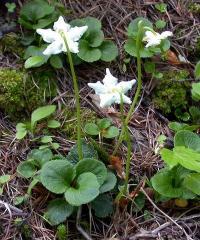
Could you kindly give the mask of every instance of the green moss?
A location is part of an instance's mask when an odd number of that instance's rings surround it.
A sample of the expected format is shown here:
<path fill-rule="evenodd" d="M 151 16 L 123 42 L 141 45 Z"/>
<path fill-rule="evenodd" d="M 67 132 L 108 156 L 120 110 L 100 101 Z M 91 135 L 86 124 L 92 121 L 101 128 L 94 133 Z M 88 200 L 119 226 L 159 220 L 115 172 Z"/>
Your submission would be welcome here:
<path fill-rule="evenodd" d="M 154 91 L 153 96 L 153 102 L 156 108 L 163 112 L 165 114 L 173 113 L 177 108 L 185 108 L 188 103 L 187 94 L 187 93 L 190 89 L 190 83 L 184 80 L 188 77 L 189 73 L 185 70 L 181 70 L 177 71 L 165 72 L 162 79 L 160 79 L 158 84 Z"/>
<path fill-rule="evenodd" d="M 52 87 L 49 83 L 50 76 L 48 76 L 48 72 L 42 73 L 31 74 L 22 69 L 17 70 L 5 68 L 0 68 L 0 109 L 4 111 L 13 120 L 22 120 L 26 118 L 34 109 L 40 106 L 45 104 L 47 99 L 52 95 L 55 95 L 55 90 L 53 91 L 52 89 L 56 89 L 54 83 Z"/>
<path fill-rule="evenodd" d="M 189 11 L 193 13 L 200 13 L 200 4 L 198 3 L 190 3 L 189 6 Z"/>
<path fill-rule="evenodd" d="M 65 109 L 64 114 L 66 121 L 62 129 L 66 133 L 67 137 L 69 140 L 73 140 L 77 139 L 77 125 L 76 110 L 73 108 L 67 108 L 69 109 Z M 82 108 L 81 111 L 81 127 L 82 129 L 85 127 L 86 123 L 91 122 L 95 122 L 97 118 L 97 117 L 96 113 L 91 110 L 87 108 Z M 82 130 L 82 134 L 84 134 L 83 132 Z"/>
<path fill-rule="evenodd" d="M 22 45 L 21 45 L 19 36 L 16 34 L 11 32 L 3 36 L 0 40 L 0 52 L 3 53 L 10 53 L 15 54 L 21 58 L 23 57 L 25 51 Z"/>

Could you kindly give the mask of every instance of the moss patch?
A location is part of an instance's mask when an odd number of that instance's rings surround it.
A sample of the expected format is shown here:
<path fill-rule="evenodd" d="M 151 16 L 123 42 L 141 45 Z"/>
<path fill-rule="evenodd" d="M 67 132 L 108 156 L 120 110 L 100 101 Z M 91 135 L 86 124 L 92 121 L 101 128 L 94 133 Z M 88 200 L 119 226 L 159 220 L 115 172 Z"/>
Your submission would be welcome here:
<path fill-rule="evenodd" d="M 190 83 L 186 81 L 184 81 L 188 76 L 189 75 L 188 71 L 184 70 L 179 70 L 181 71 L 177 71 L 165 72 L 162 79 L 160 79 L 158 84 L 154 91 L 153 95 L 153 99 L 152 99 L 155 106 L 155 107 L 165 114 L 173 113 L 177 108 L 185 108 L 188 104 L 187 93 L 190 89 Z"/>
<path fill-rule="evenodd" d="M 56 86 L 52 79 L 52 72 L 47 72 L 37 73 L 31 74 L 22 69 L 17 70 L 5 68 L 0 68 L 0 108 L 13 120 L 22 120 L 26 118 L 34 109 L 40 106 L 45 104 L 48 99 L 52 96 L 55 96 L 55 92 Z"/>

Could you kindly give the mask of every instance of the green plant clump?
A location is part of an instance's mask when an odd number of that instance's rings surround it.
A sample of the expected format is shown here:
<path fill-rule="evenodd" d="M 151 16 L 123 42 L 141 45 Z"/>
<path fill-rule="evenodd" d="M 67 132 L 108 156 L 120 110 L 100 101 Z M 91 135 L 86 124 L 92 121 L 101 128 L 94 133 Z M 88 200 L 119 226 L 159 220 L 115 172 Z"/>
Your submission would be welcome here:
<path fill-rule="evenodd" d="M 200 13 L 200 4 L 198 3 L 191 3 L 189 6 L 189 8 L 190 12 L 195 13 Z"/>
<path fill-rule="evenodd" d="M 184 81 L 187 77 L 189 73 L 185 70 L 180 70 L 182 71 L 170 72 L 165 72 L 162 79 L 159 79 L 159 81 L 158 85 L 157 85 L 153 95 L 153 102 L 156 108 L 160 110 L 165 114 L 168 114 L 172 112 L 176 109 L 179 108 L 183 108 L 187 105 L 188 101 L 187 96 L 187 92 L 190 88 L 190 83 Z"/>
<path fill-rule="evenodd" d="M 22 119 L 26 118 L 29 113 L 36 108 L 45 104 L 46 97 L 50 97 L 51 93 L 53 96 L 53 91 L 50 90 L 54 88 L 53 87 L 49 89 L 49 83 L 48 79 L 52 76 L 47 73 L 38 73 L 31 75 L 21 69 L 18 70 L 6 68 L 0 68 L 0 109 L 4 111 L 12 120 Z M 33 81 L 32 77 L 34 79 L 34 83 Z"/>

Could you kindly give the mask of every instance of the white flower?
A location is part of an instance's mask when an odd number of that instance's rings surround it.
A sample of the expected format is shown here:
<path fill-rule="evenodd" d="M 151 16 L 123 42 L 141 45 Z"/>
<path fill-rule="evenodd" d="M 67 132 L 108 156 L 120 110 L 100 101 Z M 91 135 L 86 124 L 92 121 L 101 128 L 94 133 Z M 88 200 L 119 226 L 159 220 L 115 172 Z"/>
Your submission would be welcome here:
<path fill-rule="evenodd" d="M 100 99 L 100 107 L 108 107 L 112 104 L 115 103 L 120 104 L 121 96 L 124 103 L 130 104 L 131 103 L 131 99 L 125 95 L 126 92 L 131 89 L 136 80 L 127 81 L 123 81 L 119 83 L 118 84 L 118 79 L 113 76 L 108 68 L 106 68 L 106 74 L 103 80 L 103 84 L 99 81 L 95 83 L 88 83 L 88 86 L 94 89 L 96 94 L 99 95 Z"/>
<path fill-rule="evenodd" d="M 63 17 L 60 16 L 58 20 L 54 23 L 53 27 L 53 31 L 52 29 L 37 29 L 36 32 L 41 35 L 43 39 L 45 42 L 50 43 L 43 53 L 44 55 L 48 55 L 57 54 L 63 52 L 67 52 L 67 48 L 66 48 L 63 36 L 64 35 L 69 47 L 70 52 L 74 53 L 78 53 L 79 51 L 78 45 L 79 45 L 78 41 L 87 30 L 89 26 L 76 27 L 72 27 L 64 21 Z"/>
<path fill-rule="evenodd" d="M 147 42 L 146 46 L 145 47 L 147 48 L 151 46 L 156 46 L 160 44 L 161 42 L 161 40 L 163 40 L 173 35 L 173 33 L 169 31 L 165 31 L 160 34 L 161 33 L 153 32 L 148 30 L 148 31 L 145 32 L 145 38 L 144 36 L 143 41 Z"/>

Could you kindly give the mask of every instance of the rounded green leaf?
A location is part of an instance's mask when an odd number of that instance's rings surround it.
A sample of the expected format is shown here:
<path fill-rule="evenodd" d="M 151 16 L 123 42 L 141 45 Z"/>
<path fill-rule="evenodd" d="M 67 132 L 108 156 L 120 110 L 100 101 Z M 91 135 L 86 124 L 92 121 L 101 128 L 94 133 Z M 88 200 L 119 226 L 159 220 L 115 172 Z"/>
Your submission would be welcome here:
<path fill-rule="evenodd" d="M 161 29 L 165 27 L 167 23 L 166 22 L 166 21 L 159 19 L 158 22 L 157 20 L 155 24 L 157 29 Z"/>
<path fill-rule="evenodd" d="M 113 61 L 118 55 L 118 49 L 116 45 L 111 41 L 109 40 L 105 40 L 100 47 L 101 53 L 101 60 L 107 62 Z"/>
<path fill-rule="evenodd" d="M 38 67 L 42 65 L 46 62 L 44 57 L 42 56 L 32 56 L 34 57 L 29 57 L 25 62 L 25 67 L 26 69 L 36 67 Z"/>
<path fill-rule="evenodd" d="M 63 63 L 61 57 L 58 55 L 54 55 L 50 57 L 50 62 L 51 66 L 57 69 L 63 68 Z"/>
<path fill-rule="evenodd" d="M 59 125 L 61 125 L 59 121 L 55 120 L 49 120 L 47 126 L 50 128 L 57 128 L 61 126 Z"/>
<path fill-rule="evenodd" d="M 85 25 L 89 26 L 88 27 L 89 32 L 95 30 L 101 30 L 102 25 L 101 24 L 101 20 L 100 22 L 97 18 L 91 17 L 85 17 L 87 18 L 83 18 L 84 24 Z"/>
<path fill-rule="evenodd" d="M 196 63 L 194 74 L 196 79 L 199 79 L 200 77 L 200 60 L 198 63 L 197 61 L 197 65 Z"/>
<path fill-rule="evenodd" d="M 113 202 L 112 198 L 108 195 L 99 195 L 93 202 L 92 200 L 91 206 L 94 211 L 95 211 L 95 215 L 98 217 L 102 218 L 107 217 L 111 214 L 112 214 L 113 210 L 113 205 L 112 201 Z"/>
<path fill-rule="evenodd" d="M 34 176 L 37 171 L 36 167 L 33 162 L 32 160 L 30 161 L 28 161 L 22 162 L 18 165 L 17 170 L 18 173 L 25 178 L 30 178 Z"/>
<path fill-rule="evenodd" d="M 88 43 L 89 41 L 89 46 L 94 47 L 92 48 L 96 47 L 99 47 L 102 43 L 104 39 L 104 33 L 100 30 L 101 31 L 94 30 L 93 31 L 92 30 L 87 38 Z"/>
<path fill-rule="evenodd" d="M 87 134 L 97 136 L 95 135 L 99 135 L 100 130 L 99 130 L 98 126 L 94 123 L 87 123 L 84 128 L 84 130 Z"/>
<path fill-rule="evenodd" d="M 50 191 L 57 194 L 62 193 L 63 193 L 69 188 L 72 181 L 74 177 L 75 173 L 75 172 L 72 165 L 67 161 L 63 160 L 55 160 L 47 163 L 42 167 L 41 174 L 41 181 L 44 186 Z"/>
<path fill-rule="evenodd" d="M 45 217 L 49 220 L 52 225 L 56 225 L 61 223 L 65 221 L 67 217 L 68 217 L 72 214 L 74 207 L 67 203 L 65 199 L 54 199 L 48 204 L 47 211 L 45 214 Z"/>
<path fill-rule="evenodd" d="M 139 21 L 142 21 L 142 26 L 144 27 L 148 27 L 153 29 L 153 25 L 148 19 L 141 17 L 139 17 L 137 18 L 132 21 L 131 22 L 128 26 L 128 34 L 129 36 L 133 36 L 133 35 L 135 36 L 138 31 L 138 25 Z"/>
<path fill-rule="evenodd" d="M 17 130 L 16 134 L 16 138 L 19 140 L 23 139 L 26 135 L 27 133 L 27 131 L 26 126 L 27 128 L 26 124 L 22 123 L 18 123 L 16 126 L 16 132 Z"/>
<path fill-rule="evenodd" d="M 100 185 L 102 185 L 106 179 L 107 175 L 107 170 L 105 164 L 102 162 L 92 158 L 87 158 L 89 159 L 83 159 L 76 164 L 76 175 L 78 176 L 86 172 L 90 172 L 94 174 L 97 178 L 98 181 Z"/>
<path fill-rule="evenodd" d="M 12 176 L 7 174 L 5 175 L 0 176 L 0 185 L 3 184 L 7 183 L 10 179 L 11 177 Z"/>
<path fill-rule="evenodd" d="M 187 130 L 182 130 L 177 132 L 174 138 L 174 141 L 175 147 L 179 146 L 183 146 L 187 148 L 190 148 L 198 152 L 200 152 L 200 139 L 199 135 Z"/>
<path fill-rule="evenodd" d="M 106 131 L 104 131 L 102 135 L 104 136 L 102 137 L 109 138 L 114 138 L 118 136 L 119 134 L 119 129 L 117 127 L 113 126 L 109 127 Z"/>
<path fill-rule="evenodd" d="M 91 62 L 98 61 L 101 57 L 101 51 L 99 49 L 90 47 L 89 42 L 88 42 L 85 40 L 81 40 L 79 44 L 79 51 L 78 56 L 83 60 L 87 62 Z"/>
<path fill-rule="evenodd" d="M 133 39 L 128 39 L 125 44 L 124 47 L 125 51 L 132 56 L 137 57 L 137 52 L 136 41 Z M 145 48 L 143 45 L 142 48 L 140 50 L 140 55 L 142 58 L 146 58 L 151 57 L 153 56 L 153 52 L 150 52 L 148 48 Z"/>
<path fill-rule="evenodd" d="M 111 120 L 108 118 L 102 118 L 104 119 L 99 119 L 97 122 L 98 127 L 101 129 L 105 129 L 109 127 L 110 127 L 111 124 Z"/>
<path fill-rule="evenodd" d="M 188 189 L 194 193 L 198 195 L 200 195 L 200 174 L 198 173 L 192 173 L 188 175 L 187 175 L 184 180 L 184 186 Z"/>
<path fill-rule="evenodd" d="M 41 142 L 44 143 L 49 143 L 53 141 L 52 136 L 44 136 L 41 138 Z"/>
<path fill-rule="evenodd" d="M 93 173 L 89 172 L 86 172 L 78 176 L 75 187 L 69 187 L 66 191 L 64 195 L 65 195 L 65 199 L 66 199 L 68 203 L 74 206 L 80 206 L 80 205 L 88 203 L 95 199 L 99 194 L 99 188 L 100 186 L 98 182 L 97 178 Z"/>
<path fill-rule="evenodd" d="M 31 159 L 34 160 L 34 164 L 38 166 L 38 167 L 42 167 L 46 162 L 50 161 L 53 157 L 53 155 L 50 149 L 46 148 L 48 149 L 35 149 L 30 152 L 27 157 L 27 159 Z"/>
<path fill-rule="evenodd" d="M 108 191 L 112 190 L 115 186 L 117 182 L 117 178 L 116 178 L 115 174 L 109 171 L 108 170 L 107 176 L 103 184 L 104 185 L 101 185 L 100 189 L 100 193 L 108 192 Z"/>

